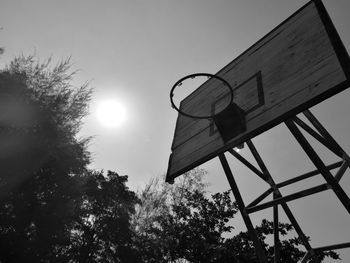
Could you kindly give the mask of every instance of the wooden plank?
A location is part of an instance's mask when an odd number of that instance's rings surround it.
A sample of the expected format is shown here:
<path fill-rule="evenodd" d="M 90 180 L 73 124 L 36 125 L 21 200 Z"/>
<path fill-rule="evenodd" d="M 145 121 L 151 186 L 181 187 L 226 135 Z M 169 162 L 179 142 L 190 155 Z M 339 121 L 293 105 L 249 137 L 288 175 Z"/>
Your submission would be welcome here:
<path fill-rule="evenodd" d="M 234 87 L 235 101 L 246 113 L 246 131 L 224 144 L 212 123 L 207 120 L 197 120 L 179 115 L 176 126 L 172 147 L 172 153 L 166 178 L 173 178 L 233 147 L 269 129 L 290 117 L 318 103 L 348 87 L 350 82 L 342 65 L 347 65 L 343 60 L 340 64 L 338 53 L 329 37 L 329 26 L 325 27 L 319 14 L 318 5 L 311 1 L 282 24 L 217 73 L 217 75 L 223 77 Z M 221 98 L 229 91 L 208 80 L 181 102 L 181 109 L 185 111 L 197 112 L 198 115 L 206 115 L 216 108 L 224 107 L 225 101 Z"/>

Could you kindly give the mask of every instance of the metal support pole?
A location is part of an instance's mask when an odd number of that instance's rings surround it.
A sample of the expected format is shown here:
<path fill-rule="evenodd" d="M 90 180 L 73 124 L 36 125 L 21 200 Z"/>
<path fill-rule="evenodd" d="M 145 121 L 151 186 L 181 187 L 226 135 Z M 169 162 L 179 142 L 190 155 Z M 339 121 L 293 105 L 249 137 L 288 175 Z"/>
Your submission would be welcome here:
<path fill-rule="evenodd" d="M 344 160 L 344 161 L 340 168 L 337 172 L 335 176 L 334 176 L 337 182 L 339 183 L 339 182 L 347 169 L 349 166 L 348 161 Z"/>
<path fill-rule="evenodd" d="M 311 253 L 309 251 L 307 252 L 306 253 L 303 258 L 302 257 L 301 263 L 306 263 L 309 259 L 311 257 Z"/>
<path fill-rule="evenodd" d="M 248 208 L 253 207 L 257 205 L 268 196 L 273 192 L 274 192 L 274 189 L 272 188 L 270 188 L 267 190 L 253 201 L 248 205 L 246 207 Z"/>
<path fill-rule="evenodd" d="M 239 209 L 241 213 L 243 219 L 248 230 L 249 235 L 254 244 L 256 253 L 258 257 L 260 263 L 268 263 L 267 258 L 261 243 L 257 235 L 249 216 L 246 212 L 246 208 L 245 206 L 237 185 L 234 179 L 233 175 L 226 158 L 224 154 L 223 153 L 218 156 L 222 165 L 226 176 L 228 180 L 234 196 L 236 200 Z"/>
<path fill-rule="evenodd" d="M 270 186 L 275 189 L 276 197 L 281 198 L 282 198 L 282 195 L 276 185 L 272 177 L 259 154 L 251 140 L 249 140 L 246 142 L 250 150 L 257 162 L 260 168 L 268 177 Z M 312 247 L 311 246 L 308 240 L 294 216 L 286 202 L 282 202 L 281 205 L 283 209 L 290 221 L 293 226 L 306 249 L 312 253 L 313 253 Z"/>
<path fill-rule="evenodd" d="M 303 113 L 305 116 L 310 122 L 318 131 L 321 135 L 322 135 L 334 145 L 337 149 L 343 153 L 343 158 L 349 161 L 350 161 L 350 157 L 347 154 L 342 148 L 331 135 L 323 126 L 318 120 L 311 112 L 310 110 L 305 110 Z"/>
<path fill-rule="evenodd" d="M 321 247 L 320 247 L 313 249 L 317 252 L 326 251 L 337 249 L 341 249 L 348 248 L 350 247 L 350 242 L 346 242 L 348 243 L 344 243 L 332 245 Z"/>
<path fill-rule="evenodd" d="M 298 199 L 304 197 L 317 193 L 330 189 L 329 188 L 328 184 L 325 183 L 318 186 L 312 187 L 308 189 L 304 190 L 288 195 L 282 197 L 281 195 L 277 195 L 277 197 L 272 200 L 259 205 L 253 206 L 248 207 L 246 210 L 248 214 L 256 212 L 276 205 L 281 204 Z"/>
<path fill-rule="evenodd" d="M 279 238 L 279 216 L 278 205 L 281 205 L 307 251 L 300 263 L 305 263 L 318 252 L 335 249 L 350 247 L 350 243 L 337 244 L 313 249 L 288 206 L 287 202 L 292 200 L 323 191 L 328 189 L 332 189 L 347 211 L 350 215 L 350 199 L 338 183 L 341 179 L 345 172 L 350 166 L 350 158 L 346 153 L 312 114 L 309 110 L 305 110 L 304 114 L 314 128 L 309 126 L 296 116 L 284 122 L 290 131 L 296 139 L 315 166 L 318 169 L 281 183 L 276 184 L 251 140 L 246 142 L 260 169 L 257 168 L 239 154 L 232 150 L 228 151 L 245 165 L 253 172 L 270 185 L 270 188 L 253 201 L 249 206 L 245 206 L 224 154 L 220 154 L 219 157 L 242 215 L 244 221 L 248 229 L 248 232 L 252 239 L 260 262 L 266 262 L 267 259 L 262 246 L 257 236 L 250 219 L 249 214 L 263 209 L 269 207 L 273 207 L 274 251 L 274 263 L 280 263 L 280 252 L 281 244 Z M 321 143 L 343 160 L 326 166 L 298 128 L 297 124 Z M 317 186 L 283 197 L 279 189 L 280 188 L 311 177 L 321 173 L 327 183 Z M 259 205 L 260 202 L 271 193 L 273 193 L 273 200 Z M 334 177 L 329 170 L 334 169 L 340 167 Z M 321 260 L 314 259 L 318 262 Z"/>
<path fill-rule="evenodd" d="M 320 174 L 320 171 L 316 169 L 316 170 L 309 172 L 299 176 L 293 178 L 277 184 L 277 187 L 280 188 L 290 185 L 294 183 Z M 339 167 L 343 166 L 344 162 L 345 161 L 341 161 L 334 163 L 327 166 L 328 171 L 329 170 L 332 170 Z"/>
<path fill-rule="evenodd" d="M 242 163 L 246 166 L 252 171 L 256 174 L 263 180 L 266 182 L 268 182 L 268 178 L 265 174 L 260 171 L 254 166 L 250 163 L 248 161 L 235 151 L 231 149 L 227 150 L 236 158 Z"/>
<path fill-rule="evenodd" d="M 280 261 L 280 249 L 279 230 L 279 220 L 278 209 L 278 205 L 275 205 L 273 208 L 273 215 L 274 241 L 274 263 L 279 263 Z M 275 192 L 273 195 L 274 200 L 276 197 L 277 199 L 277 195 Z"/>
<path fill-rule="evenodd" d="M 307 125 L 307 124 L 297 117 L 295 117 L 291 119 L 307 132 L 317 140 L 325 146 L 335 154 L 341 158 L 343 158 L 344 153 L 340 147 L 336 147 L 336 146 L 333 142 L 322 135 L 321 135 L 313 129 Z"/>
<path fill-rule="evenodd" d="M 290 120 L 285 122 L 287 126 L 293 135 L 299 143 L 312 162 L 313 162 L 317 169 L 319 170 L 326 181 L 332 188 L 334 192 L 345 208 L 350 215 L 350 200 L 349 198 L 333 176 L 329 171 L 323 162 L 308 142 L 304 136 L 300 131 L 294 122 Z"/>

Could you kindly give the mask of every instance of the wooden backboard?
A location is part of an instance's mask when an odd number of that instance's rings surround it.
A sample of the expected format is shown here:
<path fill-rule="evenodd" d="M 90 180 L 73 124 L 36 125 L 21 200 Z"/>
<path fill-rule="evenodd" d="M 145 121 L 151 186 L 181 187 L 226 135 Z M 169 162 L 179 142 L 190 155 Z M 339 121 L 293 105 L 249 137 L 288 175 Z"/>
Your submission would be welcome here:
<path fill-rule="evenodd" d="M 317 0 L 309 2 L 260 40 L 222 69 L 216 74 L 229 82 L 234 89 L 235 97 L 234 102 L 245 111 L 247 130 L 225 143 L 216 130 L 215 125 L 204 119 L 193 119 L 182 115 L 178 115 L 169 163 L 166 180 L 170 182 L 176 177 L 215 157 L 219 154 L 244 142 L 279 124 L 288 118 L 318 103 L 343 90 L 349 86 L 350 72 L 350 63 L 348 54 L 341 41 L 321 1 Z M 216 108 L 221 106 L 227 95 L 217 89 L 207 81 L 181 102 L 180 109 L 185 112 L 189 109 L 199 115 L 205 115 Z M 208 101 L 209 96 L 211 98 L 209 106 Z"/>

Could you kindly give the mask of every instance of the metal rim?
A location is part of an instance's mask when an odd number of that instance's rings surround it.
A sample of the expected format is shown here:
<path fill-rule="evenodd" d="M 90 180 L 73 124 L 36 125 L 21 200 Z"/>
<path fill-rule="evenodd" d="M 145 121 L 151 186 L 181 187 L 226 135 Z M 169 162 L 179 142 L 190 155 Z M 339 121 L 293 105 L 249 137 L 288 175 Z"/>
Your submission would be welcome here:
<path fill-rule="evenodd" d="M 221 77 L 208 73 L 195 73 L 186 76 L 177 81 L 173 86 L 170 92 L 170 101 L 173 108 L 181 114 L 188 117 L 192 118 L 201 119 L 211 119 L 218 114 L 214 114 L 206 116 L 196 116 L 188 114 L 180 110 L 175 104 L 173 100 L 174 94 L 174 90 L 185 80 L 189 78 L 194 78 L 199 76 L 203 76 L 213 78 L 219 79 L 222 82 L 229 88 L 230 92 L 230 100 L 228 104 L 222 111 L 226 109 L 229 105 L 233 103 L 234 93 L 232 86 L 224 79 Z"/>

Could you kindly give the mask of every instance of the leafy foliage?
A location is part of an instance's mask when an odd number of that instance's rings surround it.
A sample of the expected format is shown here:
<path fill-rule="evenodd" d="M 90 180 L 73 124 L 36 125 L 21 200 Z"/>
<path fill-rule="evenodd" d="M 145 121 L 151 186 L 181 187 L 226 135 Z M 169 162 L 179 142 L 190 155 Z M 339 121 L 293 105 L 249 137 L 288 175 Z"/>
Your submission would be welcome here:
<path fill-rule="evenodd" d="M 70 58 L 62 61 L 55 66 L 51 68 L 51 57 L 43 62 L 36 60 L 34 56 L 19 56 L 14 59 L 4 71 L 13 74 L 25 75 L 27 88 L 31 91 L 31 100 L 39 104 L 41 109 L 41 113 L 45 115 L 47 124 L 52 126 L 58 134 L 62 133 L 68 136 L 74 137 L 80 129 L 82 122 L 82 118 L 87 115 L 88 104 L 91 96 L 92 90 L 88 87 L 88 83 L 85 83 L 79 87 L 73 87 L 71 83 L 76 72 L 70 72 L 71 65 Z"/>
<path fill-rule="evenodd" d="M 67 175 L 81 174 L 85 171 L 86 166 L 90 161 L 90 156 L 87 147 L 90 138 L 77 139 L 76 136 L 82 123 L 82 119 L 87 113 L 88 105 L 92 90 L 85 84 L 77 88 L 73 87 L 70 83 L 74 74 L 69 72 L 71 64 L 68 59 L 51 68 L 49 59 L 43 63 L 36 61 L 33 56 L 20 56 L 15 58 L 1 74 L 2 83 L 2 92 L 6 92 L 8 98 L 12 98 L 17 106 L 5 112 L 13 119 L 8 120 L 1 116 L 0 123 L 3 128 L 2 135 L 9 141 L 14 141 L 9 147 L 15 148 L 13 157 L 3 157 L 0 161 L 6 171 L 8 181 L 3 180 L 2 185 L 15 181 L 8 189 L 20 184 L 24 179 L 35 171 L 39 170 L 44 163 L 63 163 L 62 168 Z M 31 114 L 24 119 L 16 116 L 31 110 Z M 12 174 L 8 174 L 11 168 L 23 167 L 27 169 L 15 170 Z M 30 157 L 31 162 L 25 160 Z M 15 143 L 20 141 L 21 145 Z"/>
<path fill-rule="evenodd" d="M 78 206 L 80 197 L 78 177 L 87 171 L 86 166 L 91 161 L 87 149 L 88 138 L 77 140 L 76 134 L 81 124 L 81 118 L 86 114 L 91 91 L 86 84 L 78 88 L 71 87 L 72 74 L 68 73 L 70 66 L 69 60 L 65 60 L 51 69 L 49 60 L 44 63 L 36 62 L 33 56 L 21 56 L 14 59 L 10 64 L 1 74 L 2 83 L 12 83 L 6 91 L 8 95 L 18 101 L 17 108 L 8 110 L 14 117 L 20 108 L 33 109 L 32 115 L 26 119 L 28 125 L 23 126 L 22 118 L 17 122 L 12 119 L 8 120 L 2 115 L 0 121 L 3 128 L 2 136 L 11 142 L 11 148 L 17 146 L 16 141 L 24 142 L 20 148 L 14 149 L 13 156 L 2 155 L 0 160 L 6 176 L 2 173 L 0 190 L 2 194 L 0 205 L 0 244 L 1 248 L 0 257 L 1 262 L 60 262 L 65 261 L 67 257 L 63 253 L 70 241 L 71 226 L 76 218 L 75 208 Z M 26 157 L 33 163 L 27 164 Z M 31 156 L 37 156 L 31 160 Z"/>
<path fill-rule="evenodd" d="M 101 172 L 91 171 L 86 167 L 90 162 L 90 155 L 87 149 L 90 138 L 77 139 L 77 135 L 82 123 L 82 119 L 87 113 L 91 90 L 86 83 L 76 89 L 71 84 L 74 73 L 70 73 L 70 59 L 65 60 L 52 68 L 50 59 L 42 63 L 35 60 L 33 56 L 21 56 L 14 59 L 0 75 L 1 91 L 13 100 L 5 106 L 6 114 L 0 114 L 3 141 L 10 141 L 11 150 L 19 140 L 24 147 L 19 148 L 10 156 L 0 151 L 0 163 L 7 176 L 2 173 L 0 178 L 2 194 L 0 201 L 0 262 L 137 262 L 137 254 L 132 241 L 132 233 L 130 229 L 130 218 L 134 211 L 137 200 L 135 193 L 126 187 L 127 177 L 110 171 L 105 175 Z M 26 165 L 26 159 L 33 155 L 37 155 L 32 161 L 35 165 Z M 20 170 L 12 168 L 17 166 L 22 167 Z M 32 147 L 33 143 L 42 147 Z"/>
<path fill-rule="evenodd" d="M 60 251 L 69 241 L 70 232 L 69 226 L 74 216 L 74 201 L 78 196 L 75 178 L 71 177 L 62 177 L 62 174 L 54 173 L 48 163 L 47 166 L 42 168 L 18 187 L 1 200 L 0 205 L 0 248 L 1 246 L 0 258 L 2 262 L 59 262 L 63 259 L 58 256 Z"/>
<path fill-rule="evenodd" d="M 305 254 L 305 251 L 301 250 L 302 242 L 300 239 L 291 235 L 291 231 L 294 229 L 292 225 L 287 223 L 279 223 L 278 231 L 281 237 L 280 250 L 280 262 L 292 263 L 297 262 L 302 259 Z M 240 232 L 239 234 L 227 240 L 225 244 L 227 251 L 233 251 L 234 254 L 244 262 L 259 262 L 255 253 L 253 242 L 251 241 L 247 232 Z M 274 262 L 274 246 L 270 245 L 266 241 L 267 237 L 273 235 L 273 222 L 264 219 L 259 226 L 255 226 L 255 230 L 267 253 L 268 258 L 268 262 Z M 338 254 L 333 251 L 325 251 L 327 252 L 322 252 L 316 255 L 309 260 L 310 263 L 322 262 L 327 257 L 334 259 L 340 259 Z"/>
<path fill-rule="evenodd" d="M 79 219 L 75 224 L 72 230 L 72 244 L 69 250 L 70 257 L 73 262 L 137 262 L 137 253 L 133 246 L 132 239 L 132 233 L 130 230 L 130 218 L 134 210 L 137 199 L 136 195 L 126 187 L 127 176 L 120 176 L 114 172 L 108 171 L 107 176 L 100 172 L 93 172 L 87 177 L 85 182 L 81 205 L 79 212 Z"/>
<path fill-rule="evenodd" d="M 141 201 L 136 211 L 133 223 L 135 234 L 135 243 L 141 254 L 143 262 L 249 262 L 259 262 L 255 253 L 253 243 L 246 231 L 234 235 L 231 220 L 237 212 L 237 205 L 231 201 L 229 192 L 213 194 L 209 199 L 205 190 L 207 185 L 203 180 L 205 172 L 197 169 L 187 174 L 172 186 L 161 184 L 158 179 L 153 179 L 139 195 Z M 293 229 L 292 224 L 279 223 L 279 232 L 282 238 L 280 252 L 281 262 L 297 262 L 306 254 L 302 249 L 302 241 L 290 234 Z M 263 219 L 260 225 L 255 227 L 258 236 L 268 256 L 268 262 L 274 262 L 274 247 L 266 241 L 273 235 L 273 223 Z M 335 259 L 339 259 L 339 255 L 332 251 L 319 253 L 308 262 L 321 262 L 326 256 Z"/>
<path fill-rule="evenodd" d="M 205 190 L 206 184 L 202 181 L 206 171 L 197 169 L 188 173 L 174 185 L 160 184 L 158 179 L 154 179 L 139 196 L 141 201 L 133 220 L 133 224 L 136 238 L 135 242 L 140 252 L 143 262 L 167 262 L 181 259 L 185 259 L 191 262 L 213 262 L 220 257 L 220 248 L 224 242 L 223 234 L 230 231 L 234 228 L 226 225 L 237 211 L 235 204 L 231 202 L 228 192 L 224 193 L 218 193 L 207 199 Z"/>

